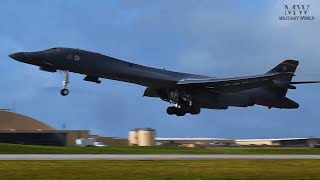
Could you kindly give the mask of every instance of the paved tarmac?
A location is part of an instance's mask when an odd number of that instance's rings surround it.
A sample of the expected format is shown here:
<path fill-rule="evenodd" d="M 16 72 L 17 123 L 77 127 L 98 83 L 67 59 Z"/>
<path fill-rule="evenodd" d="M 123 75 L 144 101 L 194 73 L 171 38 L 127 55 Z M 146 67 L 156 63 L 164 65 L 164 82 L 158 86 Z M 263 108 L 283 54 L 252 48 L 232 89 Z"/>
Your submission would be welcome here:
<path fill-rule="evenodd" d="M 115 154 L 117 155 L 105 154 L 49 154 L 0 154 L 0 160 L 205 160 L 228 159 L 320 159 L 320 155 L 131 155 L 123 155 Z"/>

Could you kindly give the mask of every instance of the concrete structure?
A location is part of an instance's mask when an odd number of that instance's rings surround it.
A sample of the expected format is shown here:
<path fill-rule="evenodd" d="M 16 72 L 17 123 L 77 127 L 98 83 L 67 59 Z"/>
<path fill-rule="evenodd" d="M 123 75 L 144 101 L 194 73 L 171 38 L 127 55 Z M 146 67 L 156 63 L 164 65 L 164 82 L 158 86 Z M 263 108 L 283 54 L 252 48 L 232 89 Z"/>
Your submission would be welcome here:
<path fill-rule="evenodd" d="M 81 138 L 88 138 L 89 131 L 85 130 L 0 130 L 0 143 L 24 144 L 33 145 L 41 145 L 62 146 L 75 146 L 76 139 Z"/>
<path fill-rule="evenodd" d="M 22 130 L 54 130 L 53 128 L 41 122 L 29 117 L 18 114 L 12 112 L 4 111 L 0 111 L 0 130 L 9 130 L 13 131 Z"/>
<path fill-rule="evenodd" d="M 235 145 L 234 140 L 221 138 L 156 138 L 156 142 L 158 145 L 162 145 L 175 146 L 173 145 L 180 146 L 194 147 L 201 146 L 226 146 Z"/>
<path fill-rule="evenodd" d="M 28 144 L 31 145 L 41 145 L 64 146 L 74 146 L 76 139 L 81 138 L 89 138 L 89 130 L 56 130 L 48 125 L 32 118 L 11 112 L 5 111 L 0 111 L 0 143 Z"/>
<path fill-rule="evenodd" d="M 146 128 L 144 129 L 139 129 L 138 134 L 138 146 L 154 146 L 156 145 L 155 140 L 155 130 L 150 128 Z"/>
<path fill-rule="evenodd" d="M 138 146 L 138 133 L 139 129 L 134 129 L 130 131 L 129 132 L 129 146 Z"/>
<path fill-rule="evenodd" d="M 128 146 L 128 139 L 109 137 L 104 137 L 92 135 L 89 134 L 89 130 L 56 130 L 48 125 L 32 118 L 11 112 L 5 111 L 0 111 L 0 143 L 28 144 L 31 145 L 40 145 L 63 146 L 76 146 L 76 139 L 84 138 L 85 139 L 92 137 L 96 139 L 96 141 L 101 142 L 107 145 L 112 146 Z"/>
<path fill-rule="evenodd" d="M 136 128 L 138 129 L 134 129 L 129 132 L 129 145 L 132 146 L 154 146 L 156 145 L 155 140 L 155 130 L 150 128 Z"/>
<path fill-rule="evenodd" d="M 235 140 L 236 144 L 244 146 L 281 146 L 300 147 L 309 147 L 318 146 L 320 143 L 320 138 L 312 137 L 308 138 L 284 138 L 266 139 L 247 139 Z"/>

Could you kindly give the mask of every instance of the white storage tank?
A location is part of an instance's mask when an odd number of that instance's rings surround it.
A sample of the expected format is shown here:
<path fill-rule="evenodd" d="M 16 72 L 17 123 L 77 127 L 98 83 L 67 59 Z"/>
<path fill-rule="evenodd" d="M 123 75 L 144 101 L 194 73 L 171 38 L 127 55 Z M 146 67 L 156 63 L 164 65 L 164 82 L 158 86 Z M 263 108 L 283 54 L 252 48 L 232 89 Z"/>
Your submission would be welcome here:
<path fill-rule="evenodd" d="M 139 129 L 134 129 L 130 131 L 129 132 L 129 146 L 138 146 L 138 133 Z"/>
<path fill-rule="evenodd" d="M 138 145 L 141 146 L 155 146 L 155 130 L 150 128 L 142 128 L 144 129 L 139 129 L 138 134 Z"/>

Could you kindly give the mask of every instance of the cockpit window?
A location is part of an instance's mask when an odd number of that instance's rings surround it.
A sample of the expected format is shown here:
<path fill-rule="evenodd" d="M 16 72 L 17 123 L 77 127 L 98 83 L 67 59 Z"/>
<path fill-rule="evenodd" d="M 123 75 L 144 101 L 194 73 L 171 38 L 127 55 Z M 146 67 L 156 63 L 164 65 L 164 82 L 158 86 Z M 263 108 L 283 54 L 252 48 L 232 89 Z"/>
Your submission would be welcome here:
<path fill-rule="evenodd" d="M 51 48 L 44 51 L 47 52 L 52 52 L 50 51 L 55 52 L 60 52 L 62 50 L 59 48 Z"/>

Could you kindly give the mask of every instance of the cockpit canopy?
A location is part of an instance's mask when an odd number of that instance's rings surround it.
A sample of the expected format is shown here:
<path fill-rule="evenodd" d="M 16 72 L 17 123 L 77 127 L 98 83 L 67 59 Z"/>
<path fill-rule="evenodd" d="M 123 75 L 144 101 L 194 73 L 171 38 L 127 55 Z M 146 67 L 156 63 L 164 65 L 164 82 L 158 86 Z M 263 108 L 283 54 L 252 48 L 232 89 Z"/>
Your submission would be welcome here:
<path fill-rule="evenodd" d="M 61 52 L 62 50 L 62 48 L 51 48 L 49 49 L 43 51 L 45 52 Z"/>

